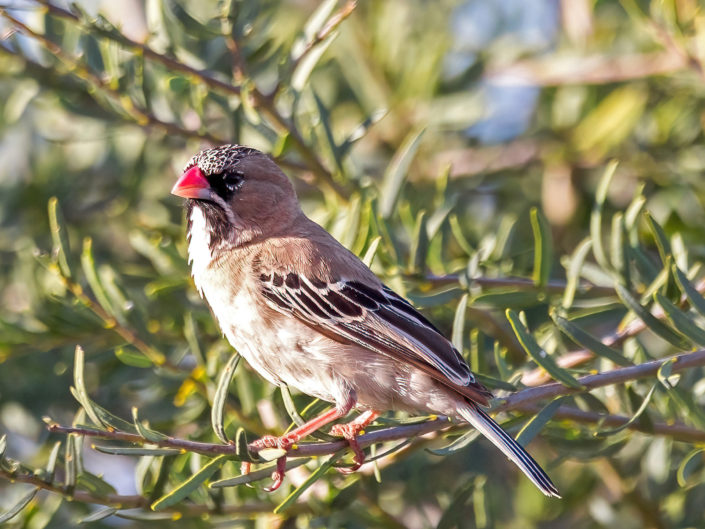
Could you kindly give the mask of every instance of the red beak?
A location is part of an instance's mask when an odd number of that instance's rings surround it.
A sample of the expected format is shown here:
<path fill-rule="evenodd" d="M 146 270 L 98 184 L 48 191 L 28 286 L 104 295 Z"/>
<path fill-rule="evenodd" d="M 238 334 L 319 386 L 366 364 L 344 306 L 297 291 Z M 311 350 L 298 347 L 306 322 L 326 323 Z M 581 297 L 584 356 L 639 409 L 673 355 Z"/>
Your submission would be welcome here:
<path fill-rule="evenodd" d="M 178 180 L 170 192 L 173 194 L 184 198 L 201 199 L 208 199 L 210 196 L 210 185 L 198 166 L 193 166 L 185 172 Z"/>

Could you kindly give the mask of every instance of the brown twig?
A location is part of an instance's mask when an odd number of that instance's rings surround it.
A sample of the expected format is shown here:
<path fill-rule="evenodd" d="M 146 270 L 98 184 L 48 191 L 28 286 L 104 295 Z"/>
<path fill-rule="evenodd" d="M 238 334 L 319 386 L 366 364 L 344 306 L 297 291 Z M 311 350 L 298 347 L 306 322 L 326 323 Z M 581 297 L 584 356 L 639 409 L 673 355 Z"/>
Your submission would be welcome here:
<path fill-rule="evenodd" d="M 655 375 L 659 368 L 667 362 L 673 362 L 671 372 L 675 373 L 691 368 L 705 366 L 705 349 L 691 353 L 687 353 L 634 366 L 624 367 L 601 373 L 582 377 L 578 381 L 584 389 L 571 388 L 557 383 L 523 390 L 502 399 L 498 399 L 498 405 L 493 408 L 494 413 L 513 410 L 526 411 L 536 411 L 533 406 L 536 402 L 561 396 L 575 394 L 610 385 L 618 384 Z M 170 437 L 157 442 L 151 442 L 137 434 L 119 431 L 104 431 L 87 428 L 61 426 L 52 422 L 48 427 L 51 432 L 67 434 L 72 433 L 89 437 L 95 437 L 138 444 L 150 444 L 163 447 L 180 449 L 207 455 L 236 454 L 238 448 L 233 445 L 218 444 L 187 440 Z M 374 444 L 419 436 L 451 426 L 446 417 L 439 417 L 434 420 L 408 425 L 400 425 L 369 432 L 359 437 L 359 444 L 364 447 Z M 328 442 L 302 443 L 289 453 L 291 457 L 305 457 L 329 455 L 346 447 L 346 440 Z M 620 416 L 607 416 L 562 408 L 562 416 L 582 422 L 595 422 L 604 420 L 616 426 L 622 425 L 630 419 Z M 680 424 L 676 425 L 661 423 L 657 432 L 666 435 L 678 434 L 692 440 L 705 438 L 705 433 Z M 629 428 L 639 430 L 640 426 L 633 424 Z"/>
<path fill-rule="evenodd" d="M 206 132 L 185 129 L 173 123 L 163 121 L 152 114 L 136 105 L 132 99 L 115 89 L 107 82 L 88 68 L 85 64 L 66 53 L 61 47 L 43 35 L 33 30 L 12 15 L 5 9 L 0 7 L 0 15 L 13 25 L 16 30 L 40 43 L 48 51 L 63 63 L 66 68 L 77 77 L 90 85 L 115 102 L 125 112 L 123 118 L 128 117 L 140 126 L 155 128 L 172 135 L 186 136 L 200 139 L 216 144 L 222 144 L 226 141 Z"/>
<path fill-rule="evenodd" d="M 604 344 L 611 347 L 620 345 L 629 338 L 634 336 L 649 328 L 641 319 L 634 319 L 630 323 L 608 335 L 604 336 L 601 340 Z M 563 368 L 572 368 L 585 363 L 595 358 L 595 354 L 591 351 L 587 349 L 581 349 L 560 356 L 556 361 L 559 366 Z M 525 373 L 522 377 L 521 382 L 527 386 L 538 386 L 547 382 L 552 379 L 543 368 L 537 368 Z M 664 319 L 666 315 L 662 308 L 658 305 L 652 312 L 653 316 L 659 319 Z M 697 291 L 701 293 L 705 291 L 705 281 L 701 281 L 695 287 Z M 683 295 L 680 301 L 682 307 L 687 301 L 687 297 Z"/>
<path fill-rule="evenodd" d="M 120 510 L 141 508 L 148 509 L 152 501 L 147 497 L 136 495 L 109 494 L 101 495 L 82 490 L 68 490 L 65 486 L 61 486 L 55 483 L 46 481 L 36 474 L 22 471 L 16 471 L 12 472 L 0 467 L 0 477 L 12 482 L 24 483 L 32 486 L 68 497 L 77 502 L 110 506 Z M 164 509 L 164 511 L 178 513 L 182 516 L 194 517 L 206 514 L 249 514 L 266 513 L 272 511 L 272 505 L 260 502 L 251 502 L 240 504 L 233 504 L 220 506 L 217 512 L 211 507 L 207 505 L 201 505 L 182 502 L 176 505 Z M 304 503 L 293 507 L 300 513 L 309 510 Z"/>

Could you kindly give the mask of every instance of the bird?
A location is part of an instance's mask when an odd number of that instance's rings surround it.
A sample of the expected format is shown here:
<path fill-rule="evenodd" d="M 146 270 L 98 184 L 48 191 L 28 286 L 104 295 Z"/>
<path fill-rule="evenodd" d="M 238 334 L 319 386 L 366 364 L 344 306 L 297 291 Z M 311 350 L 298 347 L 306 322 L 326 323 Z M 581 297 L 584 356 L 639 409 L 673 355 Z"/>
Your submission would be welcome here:
<path fill-rule="evenodd" d="M 472 425 L 516 464 L 545 496 L 560 497 L 559 491 L 535 460 L 483 410 L 494 395 L 476 378 L 460 353 L 435 325 L 384 283 L 357 257 L 302 211 L 291 181 L 269 156 L 254 148 L 232 144 L 202 150 L 191 158 L 170 192 L 186 201 L 188 259 L 195 287 L 208 304 L 224 336 L 253 369 L 275 386 L 284 384 L 335 406 L 321 415 L 279 437 L 265 436 L 249 445 L 256 451 L 266 448 L 292 449 L 301 439 L 356 410 L 360 414 L 350 422 L 334 424 L 329 433 L 345 438 L 353 453 L 352 472 L 363 464 L 365 456 L 356 439 L 380 414 L 391 410 L 444 415 Z M 286 456 L 279 457 L 269 490 L 277 489 L 284 479 Z"/>

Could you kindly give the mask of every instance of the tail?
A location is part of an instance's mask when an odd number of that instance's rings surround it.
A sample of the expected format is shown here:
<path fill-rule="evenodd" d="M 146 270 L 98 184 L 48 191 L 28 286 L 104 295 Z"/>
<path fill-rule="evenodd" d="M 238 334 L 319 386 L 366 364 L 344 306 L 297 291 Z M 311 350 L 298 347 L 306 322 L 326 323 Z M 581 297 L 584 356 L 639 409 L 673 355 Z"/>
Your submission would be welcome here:
<path fill-rule="evenodd" d="M 544 471 L 519 443 L 511 437 L 486 413 L 473 403 L 468 403 L 467 407 L 458 407 L 458 413 L 497 447 L 512 461 L 519 467 L 522 471 L 546 496 L 561 498 L 558 490 Z"/>

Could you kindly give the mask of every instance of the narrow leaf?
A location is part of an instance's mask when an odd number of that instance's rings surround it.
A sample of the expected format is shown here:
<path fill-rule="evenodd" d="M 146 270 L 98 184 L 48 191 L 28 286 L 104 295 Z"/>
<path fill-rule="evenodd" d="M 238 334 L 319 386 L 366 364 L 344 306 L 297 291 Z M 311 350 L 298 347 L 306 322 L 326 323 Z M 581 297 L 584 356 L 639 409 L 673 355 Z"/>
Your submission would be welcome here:
<path fill-rule="evenodd" d="M 301 495 L 330 469 L 337 460 L 341 457 L 340 453 L 333 455 L 310 474 L 306 480 L 298 487 L 281 503 L 272 511 L 276 514 L 282 512 L 295 502 Z"/>
<path fill-rule="evenodd" d="M 4 513 L 0 514 L 0 524 L 4 523 L 10 520 L 22 511 L 32 500 L 40 488 L 34 488 L 25 495 L 13 506 Z"/>
<path fill-rule="evenodd" d="M 417 216 L 409 254 L 409 263 L 408 267 L 411 272 L 418 273 L 423 273 L 426 268 L 426 261 L 429 245 L 426 226 L 427 222 L 427 216 L 425 211 L 421 210 Z"/>
<path fill-rule="evenodd" d="M 71 277 L 71 271 L 69 266 L 67 257 L 68 253 L 68 240 L 65 228 L 62 227 L 62 222 L 61 213 L 59 209 L 58 200 L 56 197 L 51 197 L 48 202 L 48 213 L 51 236 L 52 237 L 53 249 L 52 253 L 54 258 L 58 264 L 62 275 L 66 277 Z"/>
<path fill-rule="evenodd" d="M 296 425 L 301 426 L 306 422 L 301 416 L 298 412 L 292 398 L 290 391 L 288 387 L 285 383 L 281 383 L 279 387 L 286 410 L 292 420 Z"/>
<path fill-rule="evenodd" d="M 78 455 L 76 451 L 75 443 L 73 441 L 74 434 L 69 434 L 65 444 L 65 452 L 64 461 L 65 471 L 64 482 L 69 495 L 73 494 L 73 490 L 76 484 L 77 472 L 77 461 Z"/>
<path fill-rule="evenodd" d="M 168 507 L 174 505 L 182 500 L 198 488 L 218 470 L 220 469 L 230 456 L 228 455 L 220 455 L 210 461 L 188 479 L 173 490 L 160 498 L 151 505 L 152 510 L 157 511 Z"/>
<path fill-rule="evenodd" d="M 115 351 L 115 355 L 123 364 L 134 367 L 143 368 L 148 368 L 153 366 L 153 362 L 141 352 L 122 347 L 118 347 Z"/>
<path fill-rule="evenodd" d="M 578 389 L 582 389 L 582 385 L 566 370 L 557 365 L 555 361 L 546 351 L 541 348 L 513 310 L 507 308 L 506 315 L 521 345 L 534 361 L 548 373 L 557 381 L 568 387 Z"/>
<path fill-rule="evenodd" d="M 211 410 L 211 416 L 212 428 L 219 439 L 224 443 L 230 442 L 224 428 L 224 415 L 225 405 L 231 381 L 240 360 L 240 354 L 235 351 L 231 356 L 223 368 L 220 374 L 216 390 L 213 398 L 213 402 Z"/>
<path fill-rule="evenodd" d="M 115 514 L 119 509 L 112 507 L 105 507 L 94 512 L 88 516 L 80 519 L 78 523 L 81 524 L 93 522 L 105 519 Z"/>
<path fill-rule="evenodd" d="M 463 349 L 463 338 L 465 323 L 465 319 L 468 300 L 468 295 L 466 292 L 461 298 L 457 306 L 453 323 L 451 340 L 456 349 L 462 353 Z"/>
<path fill-rule="evenodd" d="M 367 266 L 370 267 L 375 256 L 380 242 L 383 238 L 380 236 L 376 236 L 371 242 L 366 252 L 362 259 L 363 263 Z"/>
<path fill-rule="evenodd" d="M 168 436 L 160 432 L 150 429 L 146 421 L 140 421 L 138 417 L 138 410 L 136 407 L 132 407 L 132 411 L 133 423 L 139 435 L 145 439 L 151 442 L 156 443 L 163 441 L 168 438 Z"/>
<path fill-rule="evenodd" d="M 515 440 L 524 447 L 528 445 L 554 415 L 566 398 L 567 397 L 559 397 L 554 400 L 544 407 L 540 412 L 530 419 L 520 431 Z"/>
<path fill-rule="evenodd" d="M 470 444 L 481 435 L 479 432 L 473 429 L 470 429 L 452 442 L 446 446 L 438 449 L 426 449 L 426 451 L 432 454 L 440 456 L 446 456 L 454 453 L 464 448 Z"/>
<path fill-rule="evenodd" d="M 672 271 L 674 275 L 676 282 L 681 290 L 686 296 L 690 304 L 701 316 L 705 318 L 705 299 L 702 294 L 698 291 L 688 279 L 686 275 L 674 264 L 672 267 Z"/>
<path fill-rule="evenodd" d="M 468 257 L 473 255 L 474 251 L 471 244 L 468 241 L 463 232 L 458 219 L 457 215 L 453 214 L 449 216 L 449 223 L 451 231 L 456 241 L 460 247 L 466 254 Z"/>
<path fill-rule="evenodd" d="M 635 313 L 649 328 L 653 332 L 672 344 L 681 349 L 688 349 L 688 343 L 678 334 L 654 316 L 637 301 L 625 287 L 617 283 L 615 287 L 618 295 L 625 305 Z"/>
<path fill-rule="evenodd" d="M 209 486 L 210 489 L 229 487 L 252 483 L 260 480 L 269 478 L 274 470 L 276 469 L 276 465 L 270 465 L 249 473 L 234 477 L 220 480 L 210 483 Z M 286 467 L 287 471 L 302 465 L 310 461 L 310 458 L 301 458 L 297 459 L 287 460 Z"/>
<path fill-rule="evenodd" d="M 594 435 L 598 437 L 606 437 L 617 433 L 627 428 L 633 424 L 639 419 L 646 409 L 657 387 L 655 383 L 644 398 L 641 404 L 632 417 L 625 423 L 613 429 L 598 431 Z"/>
<path fill-rule="evenodd" d="M 96 445 L 92 445 L 93 449 L 99 452 L 112 455 L 131 456 L 169 456 L 180 455 L 185 453 L 184 449 L 162 448 L 128 447 L 112 447 Z"/>
<path fill-rule="evenodd" d="M 530 217 L 531 225 L 534 237 L 534 263 L 533 276 L 534 284 L 539 288 L 544 288 L 549 281 L 553 260 L 553 248 L 551 231 L 547 221 L 537 208 L 531 208 Z"/>
<path fill-rule="evenodd" d="M 702 329 L 691 320 L 686 313 L 680 309 L 667 298 L 660 293 L 656 292 L 654 296 L 655 301 L 662 307 L 668 319 L 678 331 L 698 345 L 705 347 L 705 330 Z"/>
<path fill-rule="evenodd" d="M 52 448 L 45 468 L 46 472 L 46 479 L 49 483 L 53 481 L 55 471 L 56 463 L 58 459 L 58 455 L 61 447 L 61 442 L 57 441 Z"/>
<path fill-rule="evenodd" d="M 644 216 L 656 243 L 657 248 L 662 262 L 666 263 L 668 257 L 672 255 L 671 245 L 662 227 L 658 224 L 649 211 L 646 211 Z"/>
<path fill-rule="evenodd" d="M 578 245 L 570 258 L 569 266 L 567 267 L 566 284 L 563 297 L 562 305 L 566 310 L 572 306 L 579 284 L 581 271 L 586 257 L 592 246 L 592 242 L 590 238 L 586 238 Z"/>
<path fill-rule="evenodd" d="M 83 239 L 83 250 L 81 256 L 81 265 L 86 279 L 99 305 L 115 318 L 116 311 L 109 299 L 100 281 L 95 267 L 95 263 L 92 250 L 92 240 L 89 236 Z"/>
<path fill-rule="evenodd" d="M 677 479 L 679 486 L 684 487 L 691 485 L 688 481 L 689 476 L 691 475 L 698 464 L 703 465 L 703 456 L 705 453 L 705 448 L 695 448 L 683 459 L 678 468 L 677 473 Z"/>
<path fill-rule="evenodd" d="M 590 231 L 593 248 L 593 252 L 598 263 L 602 268 L 606 270 L 610 268 L 604 248 L 602 236 L 602 215 L 608 189 L 615 172 L 618 165 L 616 161 L 611 161 L 607 166 L 604 172 L 597 189 L 594 203 L 590 219 Z"/>
<path fill-rule="evenodd" d="M 551 311 L 551 316 L 554 322 L 562 332 L 572 339 L 576 343 L 598 355 L 607 359 L 619 365 L 626 366 L 633 365 L 631 361 L 624 357 L 619 351 L 608 346 L 603 343 L 598 339 L 579 327 L 571 321 L 561 316 L 554 311 Z"/>
<path fill-rule="evenodd" d="M 383 218 L 389 218 L 393 212 L 400 194 L 401 188 L 407 176 L 408 170 L 415 154 L 419 146 L 424 133 L 424 129 L 412 131 L 406 138 L 395 154 L 388 167 L 383 178 L 381 193 L 380 212 Z"/>
<path fill-rule="evenodd" d="M 85 385 L 84 373 L 85 361 L 85 357 L 84 352 L 81 346 L 77 345 L 75 349 L 74 366 L 74 374 L 75 396 L 85 411 L 88 416 L 95 425 L 101 427 L 105 427 L 109 426 L 98 416 L 91 400 L 88 395 Z"/>

